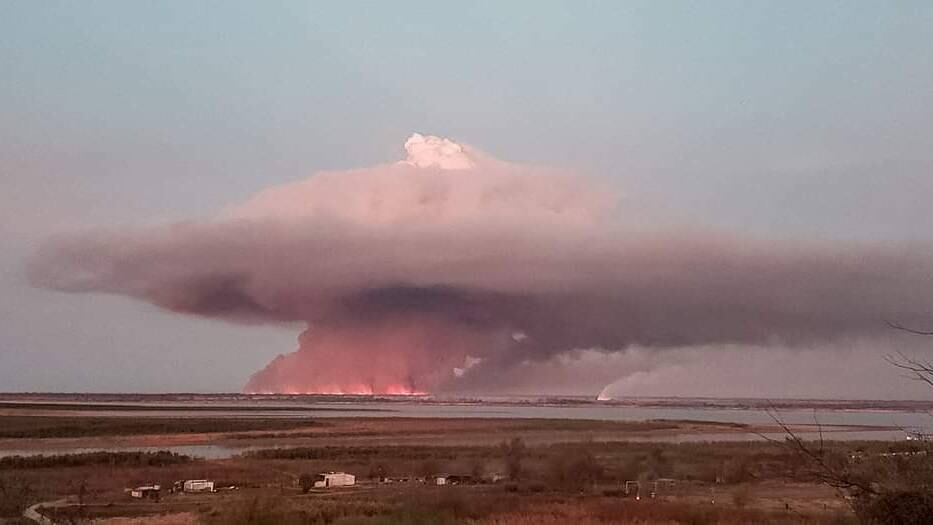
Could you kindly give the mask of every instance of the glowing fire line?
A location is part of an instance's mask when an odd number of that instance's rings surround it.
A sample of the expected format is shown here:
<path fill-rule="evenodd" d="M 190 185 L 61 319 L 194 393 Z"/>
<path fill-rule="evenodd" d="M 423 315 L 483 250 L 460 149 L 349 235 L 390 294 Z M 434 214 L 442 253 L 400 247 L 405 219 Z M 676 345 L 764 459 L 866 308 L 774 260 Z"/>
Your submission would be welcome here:
<path fill-rule="evenodd" d="M 399 385 L 388 385 L 376 392 L 371 385 L 346 385 L 342 386 L 336 385 L 329 385 L 319 386 L 312 389 L 302 389 L 291 386 L 283 387 L 280 391 L 258 392 L 246 392 L 249 394 L 276 394 L 299 395 L 336 395 L 359 396 L 385 395 L 402 396 L 426 396 L 430 393 L 411 389 L 406 386 L 398 384 Z"/>

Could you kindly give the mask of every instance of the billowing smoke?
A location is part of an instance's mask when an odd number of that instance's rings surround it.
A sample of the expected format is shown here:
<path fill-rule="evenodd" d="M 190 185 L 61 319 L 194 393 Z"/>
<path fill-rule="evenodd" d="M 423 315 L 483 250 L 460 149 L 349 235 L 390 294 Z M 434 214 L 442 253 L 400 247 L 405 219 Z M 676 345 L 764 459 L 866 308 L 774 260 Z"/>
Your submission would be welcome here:
<path fill-rule="evenodd" d="M 912 356 L 930 355 L 930 340 L 907 335 L 888 334 L 883 338 L 846 338 L 789 346 L 773 343 L 759 345 L 739 344 L 711 345 L 665 348 L 634 346 L 613 351 L 598 349 L 581 349 L 561 353 L 546 359 L 528 360 L 504 370 L 476 385 L 483 392 L 517 395 L 588 395 L 606 400 L 622 400 L 634 397 L 792 398 L 805 399 L 933 399 L 929 385 L 909 378 L 900 369 L 886 364 L 885 358 L 900 352 Z"/>
<path fill-rule="evenodd" d="M 173 311 L 254 323 L 306 321 L 297 352 L 281 356 L 253 376 L 245 390 L 264 392 L 363 392 L 386 393 L 481 389 L 530 363 L 549 361 L 573 349 L 684 348 L 717 345 L 794 346 L 878 334 L 886 317 L 907 323 L 930 319 L 933 297 L 926 288 L 933 271 L 933 258 L 926 248 L 916 247 L 768 241 L 705 231 L 694 225 L 679 230 L 646 227 L 646 217 L 630 217 L 612 189 L 572 174 L 494 160 L 466 145 L 416 133 L 406 142 L 407 160 L 366 169 L 320 173 L 302 182 L 272 188 L 210 220 L 136 230 L 70 235 L 47 242 L 30 264 L 30 277 L 37 285 L 73 292 L 107 292 L 135 297 Z"/>

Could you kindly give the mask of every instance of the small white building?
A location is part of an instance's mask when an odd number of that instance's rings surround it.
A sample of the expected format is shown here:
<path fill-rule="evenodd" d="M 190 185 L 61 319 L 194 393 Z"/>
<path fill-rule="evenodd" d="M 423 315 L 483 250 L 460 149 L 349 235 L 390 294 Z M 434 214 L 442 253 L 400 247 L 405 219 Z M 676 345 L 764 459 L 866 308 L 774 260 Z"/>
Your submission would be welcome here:
<path fill-rule="evenodd" d="M 438 485 L 446 485 L 448 484 L 449 476 L 446 474 L 439 474 L 435 476 L 435 484 Z"/>
<path fill-rule="evenodd" d="M 204 480 L 186 480 L 183 485 L 184 492 L 215 492 L 215 486 L 214 481 Z"/>
<path fill-rule="evenodd" d="M 160 485 L 155 484 L 153 485 L 149 485 L 141 486 L 134 488 L 130 490 L 130 496 L 134 498 L 157 498 L 161 489 Z"/>
<path fill-rule="evenodd" d="M 315 488 L 324 488 L 355 485 L 355 477 L 354 475 L 342 472 L 320 473 L 315 480 L 314 485 Z"/>

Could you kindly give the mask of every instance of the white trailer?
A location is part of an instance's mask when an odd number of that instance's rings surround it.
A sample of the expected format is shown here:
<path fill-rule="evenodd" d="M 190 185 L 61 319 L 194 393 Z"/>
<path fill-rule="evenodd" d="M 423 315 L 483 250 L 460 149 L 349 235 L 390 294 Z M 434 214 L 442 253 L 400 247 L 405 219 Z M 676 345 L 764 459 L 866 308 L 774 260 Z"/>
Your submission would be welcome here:
<path fill-rule="evenodd" d="M 161 488 L 160 485 L 155 484 L 153 485 L 149 485 L 137 487 L 129 490 L 130 496 L 134 498 L 143 499 L 141 498 L 157 499 Z"/>
<path fill-rule="evenodd" d="M 324 488 L 355 485 L 355 477 L 354 475 L 342 472 L 331 472 L 327 473 L 322 473 L 318 475 L 314 483 L 314 488 Z"/>
<path fill-rule="evenodd" d="M 214 492 L 215 490 L 214 482 L 207 480 L 185 480 L 183 487 L 184 492 Z"/>

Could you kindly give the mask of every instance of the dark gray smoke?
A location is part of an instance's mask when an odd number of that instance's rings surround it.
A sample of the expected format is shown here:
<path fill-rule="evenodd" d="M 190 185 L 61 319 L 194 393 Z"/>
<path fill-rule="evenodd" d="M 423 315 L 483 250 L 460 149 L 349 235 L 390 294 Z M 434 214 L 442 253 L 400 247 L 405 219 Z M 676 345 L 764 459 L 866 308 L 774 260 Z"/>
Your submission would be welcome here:
<path fill-rule="evenodd" d="M 633 345 L 658 348 L 739 344 L 792 346 L 877 334 L 886 329 L 883 318 L 922 323 L 933 313 L 933 296 L 928 288 L 933 271 L 933 256 L 927 247 L 767 241 L 692 229 L 659 231 L 637 226 L 606 190 L 578 177 L 499 162 L 458 144 L 420 136 L 408 141 L 409 160 L 372 169 L 320 174 L 304 182 L 273 188 L 211 221 L 120 232 L 94 232 L 55 239 L 42 248 L 29 267 L 36 285 L 72 292 L 104 292 L 132 296 L 173 311 L 245 322 L 307 321 L 298 352 L 279 358 L 254 376 L 246 390 L 318 392 L 409 392 L 481 387 L 522 363 L 541 361 L 578 348 L 625 349 Z"/>

